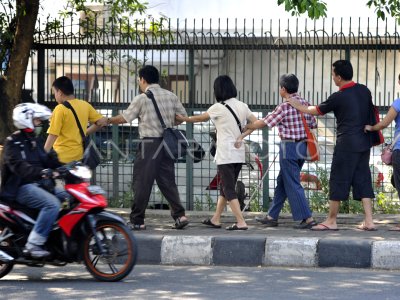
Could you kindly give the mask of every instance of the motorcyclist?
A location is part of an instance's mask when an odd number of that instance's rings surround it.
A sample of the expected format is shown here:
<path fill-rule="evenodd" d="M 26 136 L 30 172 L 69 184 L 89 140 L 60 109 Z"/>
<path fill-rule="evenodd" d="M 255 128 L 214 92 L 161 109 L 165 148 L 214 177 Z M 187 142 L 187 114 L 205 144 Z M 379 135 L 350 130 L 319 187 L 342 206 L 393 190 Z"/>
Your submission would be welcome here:
<path fill-rule="evenodd" d="M 46 154 L 43 144 L 39 135 L 43 125 L 43 121 L 48 120 L 52 114 L 51 110 L 42 105 L 34 103 L 23 103 L 16 106 L 13 111 L 13 120 L 14 124 L 19 130 L 15 132 L 6 139 L 3 150 L 1 164 L 1 186 L 0 195 L 5 202 L 15 201 L 27 207 L 40 210 L 35 224 L 29 235 L 25 248 L 25 252 L 35 258 L 42 258 L 51 254 L 43 247 L 48 237 L 53 224 L 57 218 L 60 207 L 60 200 L 53 194 L 44 188 L 49 186 L 42 183 L 49 179 L 43 170 L 49 168 L 55 168 L 61 165 L 54 150 Z"/>

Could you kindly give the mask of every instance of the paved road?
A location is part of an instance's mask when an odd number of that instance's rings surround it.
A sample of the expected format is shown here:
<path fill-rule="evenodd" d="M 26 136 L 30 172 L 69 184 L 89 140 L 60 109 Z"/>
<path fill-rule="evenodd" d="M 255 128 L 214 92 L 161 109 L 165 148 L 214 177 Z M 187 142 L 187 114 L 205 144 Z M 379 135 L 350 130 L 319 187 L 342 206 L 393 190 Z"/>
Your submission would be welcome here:
<path fill-rule="evenodd" d="M 400 272 L 336 268 L 320 269 L 263 268 L 189 266 L 187 267 L 140 265 L 122 282 L 112 283 L 95 282 L 81 265 L 71 265 L 63 268 L 50 267 L 38 268 L 16 267 L 13 272 L 0 280 L 0 298 L 5 299 L 141 299 L 189 299 L 193 300 L 218 299 L 224 300 L 239 299 L 277 299 L 281 300 L 292 299 L 361 299 L 365 300 L 374 299 L 399 299 L 400 287 Z"/>

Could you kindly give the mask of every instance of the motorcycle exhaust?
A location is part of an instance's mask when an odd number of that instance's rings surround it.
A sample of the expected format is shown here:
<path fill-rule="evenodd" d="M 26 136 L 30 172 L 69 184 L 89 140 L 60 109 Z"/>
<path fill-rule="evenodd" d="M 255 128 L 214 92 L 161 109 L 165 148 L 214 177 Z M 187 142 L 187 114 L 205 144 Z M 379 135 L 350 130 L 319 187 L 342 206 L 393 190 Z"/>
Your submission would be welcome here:
<path fill-rule="evenodd" d="M 2 262 L 6 263 L 10 262 L 14 260 L 14 258 L 6 253 L 4 251 L 0 250 L 0 262 Z"/>

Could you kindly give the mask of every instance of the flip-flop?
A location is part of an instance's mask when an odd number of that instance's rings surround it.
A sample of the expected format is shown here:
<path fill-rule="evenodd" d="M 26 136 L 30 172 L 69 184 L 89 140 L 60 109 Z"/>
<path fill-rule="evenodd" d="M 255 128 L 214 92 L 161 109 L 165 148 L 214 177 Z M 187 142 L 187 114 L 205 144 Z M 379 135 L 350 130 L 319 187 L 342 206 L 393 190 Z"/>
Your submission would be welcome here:
<path fill-rule="evenodd" d="M 357 226 L 358 231 L 359 230 L 366 231 L 377 231 L 377 228 L 373 227 L 368 227 L 364 225 L 360 225 L 362 226 Z"/>
<path fill-rule="evenodd" d="M 226 227 L 226 230 L 232 231 L 239 230 L 246 230 L 249 228 L 247 227 L 238 227 L 237 224 L 233 224 L 233 225 Z"/>
<path fill-rule="evenodd" d="M 294 229 L 311 229 L 313 227 L 318 225 L 318 223 L 314 220 L 308 223 L 307 223 L 304 219 L 301 223 L 293 226 Z"/>
<path fill-rule="evenodd" d="M 336 228 L 331 228 L 324 224 L 321 223 L 311 228 L 310 229 L 310 230 L 315 231 L 337 231 L 340 229 Z M 322 226 L 318 228 L 317 228 L 318 226 Z"/>
<path fill-rule="evenodd" d="M 203 220 L 202 223 L 202 224 L 207 225 L 213 228 L 221 228 L 221 225 L 219 224 L 215 224 L 210 220 L 212 219 L 205 219 L 207 220 Z"/>

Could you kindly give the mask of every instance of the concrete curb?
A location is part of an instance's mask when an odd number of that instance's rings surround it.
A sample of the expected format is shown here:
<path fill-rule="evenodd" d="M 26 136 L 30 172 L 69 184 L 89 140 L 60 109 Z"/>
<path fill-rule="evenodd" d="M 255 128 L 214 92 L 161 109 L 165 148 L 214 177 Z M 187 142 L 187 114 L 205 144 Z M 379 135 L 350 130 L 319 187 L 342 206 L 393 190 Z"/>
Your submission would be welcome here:
<path fill-rule="evenodd" d="M 399 215 L 378 214 L 373 217 L 379 231 L 370 232 L 358 230 L 356 226 L 362 222 L 364 216 L 342 214 L 338 216 L 340 231 L 319 232 L 307 230 L 293 230 L 292 226 L 296 224 L 290 214 L 281 214 L 278 228 L 267 228 L 255 221 L 255 217 L 263 216 L 264 213 L 245 212 L 244 215 L 250 229 L 245 232 L 233 232 L 225 230 L 214 230 L 201 224 L 202 220 L 212 217 L 213 212 L 195 211 L 189 211 L 185 214 L 189 217 L 190 225 L 184 230 L 176 230 L 171 228 L 172 219 L 169 211 L 159 210 L 146 210 L 146 224 L 149 230 L 134 233 L 138 241 L 138 264 L 191 265 L 252 266 L 312 267 L 334 267 L 367 268 L 394 270 L 400 270 L 400 233 L 388 230 L 394 225 L 399 223 Z M 111 211 L 128 220 L 130 209 L 114 207 Z M 231 214 L 224 214 L 221 220 L 222 224 L 232 224 L 235 220 Z M 316 220 L 323 220 L 325 216 L 315 214 Z"/>
<path fill-rule="evenodd" d="M 359 268 L 400 269 L 400 241 L 378 241 L 325 238 L 305 237 L 283 238 L 271 238 L 259 235 L 251 236 L 185 236 L 137 235 L 138 249 L 138 264 L 185 265 L 199 265 L 208 266 L 212 265 L 231 266 L 272 266 L 295 267 L 336 267 Z"/>

